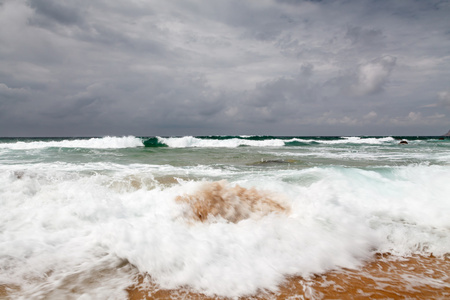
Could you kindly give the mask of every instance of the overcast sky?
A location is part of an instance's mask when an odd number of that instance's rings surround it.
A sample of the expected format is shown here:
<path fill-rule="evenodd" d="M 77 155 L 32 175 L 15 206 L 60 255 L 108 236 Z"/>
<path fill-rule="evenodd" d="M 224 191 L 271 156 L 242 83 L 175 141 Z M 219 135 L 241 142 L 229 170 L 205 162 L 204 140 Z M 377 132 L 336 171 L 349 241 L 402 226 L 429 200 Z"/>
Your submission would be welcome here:
<path fill-rule="evenodd" d="M 0 136 L 210 135 L 237 134 L 304 135 L 442 135 L 450 129 L 450 1 L 397 0 L 393 1 L 364 0 L 328 1 L 274 0 L 175 0 L 167 1 L 127 0 L 0 0 Z"/>

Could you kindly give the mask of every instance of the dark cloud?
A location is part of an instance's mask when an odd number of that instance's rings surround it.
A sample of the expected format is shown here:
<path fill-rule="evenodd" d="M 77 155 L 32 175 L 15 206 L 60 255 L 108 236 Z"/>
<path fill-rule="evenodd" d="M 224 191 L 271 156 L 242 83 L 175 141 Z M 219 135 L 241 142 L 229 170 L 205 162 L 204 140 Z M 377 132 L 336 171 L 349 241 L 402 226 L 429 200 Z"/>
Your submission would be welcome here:
<path fill-rule="evenodd" d="M 86 3 L 76 1 L 64 0 L 59 1 L 51 0 L 33 0 L 28 2 L 29 6 L 34 9 L 36 13 L 30 20 L 32 23 L 45 25 L 46 24 L 50 24 L 55 22 L 64 25 L 78 25 L 84 23 L 83 16 L 83 12 L 79 8 L 88 3 L 84 2 Z"/>
<path fill-rule="evenodd" d="M 372 47 L 377 46 L 383 43 L 384 37 L 380 29 L 367 29 L 359 27 L 353 26 L 349 26 L 347 30 L 346 37 L 351 40 L 353 46 L 358 44 L 367 47 Z"/>
<path fill-rule="evenodd" d="M 102 1 L 9 0 L 0 5 L 0 136 L 102 135 L 261 134 L 345 135 L 350 134 L 437 134 L 448 130 L 448 79 L 450 75 L 450 62 L 448 58 L 450 24 L 448 20 L 450 5 L 448 1 L 300 1 L 288 0 L 249 2 L 235 0 L 204 2 L 195 0 L 147 2 L 134 2 L 120 0 Z"/>
<path fill-rule="evenodd" d="M 298 5 L 306 2 L 321 2 L 324 0 L 276 0 L 276 2 L 290 4 L 294 5 Z"/>

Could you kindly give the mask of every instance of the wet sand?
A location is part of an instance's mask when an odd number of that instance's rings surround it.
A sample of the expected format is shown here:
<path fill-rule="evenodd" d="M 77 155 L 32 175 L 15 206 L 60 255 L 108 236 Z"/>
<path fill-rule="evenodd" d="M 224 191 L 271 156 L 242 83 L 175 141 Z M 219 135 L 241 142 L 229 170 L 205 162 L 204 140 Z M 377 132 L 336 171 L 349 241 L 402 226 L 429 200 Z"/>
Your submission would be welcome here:
<path fill-rule="evenodd" d="M 287 278 L 280 286 L 277 292 L 261 292 L 255 295 L 249 295 L 240 299 L 257 299 L 450 299 L 450 257 L 443 258 L 416 256 L 401 258 L 385 254 L 376 256 L 373 261 L 369 262 L 358 270 L 343 269 L 315 275 L 310 278 L 294 277 Z M 129 300 L 154 299 L 226 299 L 219 297 L 209 296 L 191 291 L 188 287 L 181 288 L 174 290 L 163 290 L 152 281 L 150 276 L 140 275 L 136 285 L 131 286 L 126 290 Z M 0 285 L 0 299 L 14 299 L 19 296 L 28 296 L 22 294 L 17 286 Z M 69 289 L 64 292 L 69 298 L 75 285 L 71 284 Z M 85 283 L 80 282 L 84 291 L 89 290 Z M 99 280 L 98 284 L 101 284 L 101 277 Z"/>
<path fill-rule="evenodd" d="M 18 287 L 13 286 L 1 285 L 0 283 L 0 299 L 13 299 L 12 296 L 11 296 L 13 292 L 17 292 L 18 291 Z"/>
<path fill-rule="evenodd" d="M 347 269 L 333 271 L 306 279 L 301 277 L 293 277 L 287 278 L 285 283 L 281 285 L 278 292 L 261 293 L 241 298 L 244 299 L 370 299 L 450 299 L 450 258 L 441 258 L 417 256 L 405 258 L 398 258 L 388 255 L 377 255 L 373 261 L 367 264 L 359 270 L 351 270 Z M 128 289 L 129 300 L 151 299 L 225 299 L 218 297 L 209 297 L 202 294 L 191 292 L 187 287 L 176 290 L 161 290 L 147 277 L 140 277 L 140 285 L 133 286 Z"/>

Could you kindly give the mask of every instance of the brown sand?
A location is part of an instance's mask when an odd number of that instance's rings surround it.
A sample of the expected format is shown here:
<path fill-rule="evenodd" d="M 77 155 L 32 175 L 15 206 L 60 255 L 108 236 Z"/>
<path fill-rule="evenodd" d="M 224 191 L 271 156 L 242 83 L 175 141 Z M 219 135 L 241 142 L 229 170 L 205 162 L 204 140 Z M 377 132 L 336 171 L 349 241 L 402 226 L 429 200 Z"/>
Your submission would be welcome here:
<path fill-rule="evenodd" d="M 288 207 L 275 200 L 278 196 L 270 194 L 269 192 L 259 191 L 254 188 L 247 189 L 237 185 L 232 187 L 226 180 L 215 182 L 207 182 L 194 194 L 180 196 L 176 197 L 176 201 L 189 204 L 193 213 L 191 216 L 194 220 L 203 222 L 211 216 L 217 217 L 219 216 L 231 222 L 236 223 L 251 216 L 263 216 L 272 213 L 285 213 L 289 211 Z"/>
<path fill-rule="evenodd" d="M 261 292 L 257 294 L 240 298 L 245 300 L 256 299 L 383 299 L 450 299 L 450 257 L 442 258 L 415 256 L 404 258 L 395 257 L 387 254 L 383 255 L 379 254 L 374 259 L 359 270 L 353 270 L 345 269 L 332 271 L 322 274 L 315 275 L 310 278 L 294 277 L 287 278 L 280 286 L 277 292 Z M 187 286 L 174 290 L 164 290 L 157 286 L 148 275 L 140 275 L 137 284 L 129 287 L 127 291 L 129 300 L 154 299 L 197 299 L 201 300 L 220 299 L 226 299 L 219 297 L 211 297 L 191 291 Z M 0 299 L 14 299 L 13 297 L 21 296 L 20 288 L 16 286 L 0 285 Z M 70 295 L 72 290 L 68 289 L 64 295 Z M 90 289 L 84 284 L 84 290 Z"/>
<path fill-rule="evenodd" d="M 407 258 L 398 258 L 388 255 L 377 255 L 374 260 L 359 270 L 336 270 L 307 279 L 300 277 L 291 277 L 286 279 L 285 283 L 281 285 L 278 292 L 261 293 L 240 299 L 372 299 L 450 299 L 450 258 L 442 258 L 415 256 Z M 218 297 L 210 297 L 190 291 L 187 287 L 176 290 L 167 290 L 159 289 L 148 276 L 139 278 L 141 284 L 128 288 L 129 300 L 149 299 L 226 299 Z M 146 288 L 141 287 L 146 280 Z"/>
<path fill-rule="evenodd" d="M 135 175 L 128 175 L 121 178 L 117 178 L 111 182 L 107 185 L 112 189 L 118 192 L 131 192 L 136 191 L 142 189 L 150 190 L 156 187 L 161 186 L 171 186 L 177 184 L 179 179 L 189 180 L 187 178 L 179 177 L 168 176 L 150 177 Z M 21 175 L 20 174 L 15 176 Z"/>
<path fill-rule="evenodd" d="M 6 286 L 2 285 L 0 285 L 0 299 L 6 298 L 7 294 L 6 288 L 7 288 Z"/>
<path fill-rule="evenodd" d="M 19 287 L 10 285 L 1 285 L 0 283 L 0 299 L 13 299 L 8 295 L 12 295 L 11 294 L 19 291 Z"/>

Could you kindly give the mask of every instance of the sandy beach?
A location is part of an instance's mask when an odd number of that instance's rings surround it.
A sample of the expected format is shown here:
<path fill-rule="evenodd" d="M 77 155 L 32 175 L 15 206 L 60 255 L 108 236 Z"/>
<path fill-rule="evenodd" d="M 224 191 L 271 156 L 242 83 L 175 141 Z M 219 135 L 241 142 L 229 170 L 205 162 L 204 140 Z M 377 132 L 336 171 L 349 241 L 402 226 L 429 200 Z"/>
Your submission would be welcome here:
<path fill-rule="evenodd" d="M 277 292 L 260 291 L 257 295 L 249 295 L 238 299 L 372 299 L 448 299 L 450 295 L 450 257 L 443 258 L 416 256 L 401 258 L 386 254 L 377 254 L 373 260 L 357 270 L 346 269 L 336 270 L 322 274 L 317 274 L 309 278 L 295 277 L 288 277 Z M 188 286 L 173 290 L 167 290 L 163 289 L 153 282 L 149 276 L 138 275 L 136 284 L 129 287 L 124 294 L 124 299 L 134 300 L 149 299 L 228 299 L 221 297 L 212 296 L 192 291 Z M 15 286 L 8 286 L 2 285 L 0 289 L 0 299 L 14 299 L 28 296 L 22 294 L 19 288 Z M 62 293 L 69 299 L 76 299 L 81 295 L 75 291 L 74 286 L 70 284 L 71 288 Z M 41 295 L 44 299 L 52 299 L 52 292 Z M 101 285 L 101 281 L 97 281 L 94 285 Z M 86 287 L 77 287 L 81 290 Z"/>
<path fill-rule="evenodd" d="M 316 275 L 310 278 L 293 277 L 287 278 L 285 283 L 279 287 L 279 291 L 275 293 L 261 293 L 257 295 L 250 295 L 241 299 L 370 299 L 448 299 L 450 295 L 450 258 L 441 259 L 433 257 L 414 256 L 406 258 L 398 258 L 388 255 L 377 255 L 374 260 L 358 270 L 343 269 Z M 163 290 L 152 284 L 149 278 L 139 277 L 140 285 L 128 288 L 129 300 L 148 299 L 226 299 L 222 298 L 212 297 L 190 291 L 188 288 L 175 290 Z"/>

